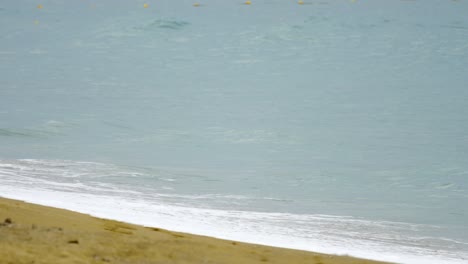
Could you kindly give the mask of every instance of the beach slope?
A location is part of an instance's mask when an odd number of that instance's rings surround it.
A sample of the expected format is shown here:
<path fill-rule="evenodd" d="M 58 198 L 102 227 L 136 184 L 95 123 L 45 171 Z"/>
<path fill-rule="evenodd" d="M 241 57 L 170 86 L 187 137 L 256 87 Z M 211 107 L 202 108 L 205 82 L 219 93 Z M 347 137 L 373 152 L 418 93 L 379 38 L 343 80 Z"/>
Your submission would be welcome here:
<path fill-rule="evenodd" d="M 100 219 L 87 215 L 66 210 L 42 206 L 4 198 L 0 198 L 0 263 L 102 263 L 162 263 L 166 264 L 175 263 L 219 264 L 223 263 L 248 264 L 252 263 L 345 264 L 377 264 L 382 262 L 358 259 L 345 256 L 335 256 L 303 251 L 256 245 L 207 237 L 175 232 L 152 227 L 144 227 L 111 220 Z"/>

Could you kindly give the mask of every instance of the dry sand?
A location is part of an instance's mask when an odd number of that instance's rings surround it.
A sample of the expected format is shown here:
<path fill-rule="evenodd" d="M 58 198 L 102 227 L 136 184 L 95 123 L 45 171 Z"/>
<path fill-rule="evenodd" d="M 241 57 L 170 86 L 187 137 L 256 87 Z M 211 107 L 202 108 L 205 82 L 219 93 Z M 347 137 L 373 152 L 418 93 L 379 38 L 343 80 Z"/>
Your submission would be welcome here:
<path fill-rule="evenodd" d="M 345 256 L 335 256 L 303 251 L 256 245 L 170 231 L 157 228 L 145 227 L 109 220 L 101 219 L 66 210 L 42 206 L 9 199 L 0 198 L 0 264 L 41 263 L 130 263 L 134 264 L 153 263 L 183 263 L 212 264 L 231 263 L 235 264 L 266 263 L 349 264 L 353 263 L 366 264 L 377 264 L 381 262 L 358 259 Z"/>

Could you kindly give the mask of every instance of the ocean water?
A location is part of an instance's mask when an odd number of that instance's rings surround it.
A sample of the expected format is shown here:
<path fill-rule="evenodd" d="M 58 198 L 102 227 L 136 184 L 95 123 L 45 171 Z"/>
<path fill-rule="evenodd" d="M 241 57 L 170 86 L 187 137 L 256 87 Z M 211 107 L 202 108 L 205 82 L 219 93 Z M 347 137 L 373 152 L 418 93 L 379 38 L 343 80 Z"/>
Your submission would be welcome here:
<path fill-rule="evenodd" d="M 114 1 L 69 1 L 47 0 L 36 2 L 19 0 L 0 2 L 0 195 L 150 226 L 249 242 L 413 264 L 468 263 L 468 0 L 359 0 L 355 1 L 307 0 L 301 6 L 294 1 L 274 0 L 254 0 L 250 6 L 238 1 L 203 0 L 197 8 L 192 1 Z"/>

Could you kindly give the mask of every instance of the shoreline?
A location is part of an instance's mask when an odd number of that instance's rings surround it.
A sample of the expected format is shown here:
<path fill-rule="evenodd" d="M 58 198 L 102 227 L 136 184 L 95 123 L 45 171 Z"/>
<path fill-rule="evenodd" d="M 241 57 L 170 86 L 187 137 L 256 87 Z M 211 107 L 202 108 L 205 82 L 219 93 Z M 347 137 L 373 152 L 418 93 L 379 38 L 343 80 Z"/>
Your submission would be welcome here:
<path fill-rule="evenodd" d="M 464 254 L 444 252 L 444 248 L 433 249 L 417 248 L 396 248 L 390 243 L 370 242 L 350 239 L 348 231 L 340 232 L 332 226 L 322 223 L 327 218 L 319 217 L 308 217 L 298 220 L 283 215 L 234 211 L 223 211 L 165 205 L 148 203 L 148 201 L 123 199 L 116 197 L 79 193 L 60 192 L 47 190 L 37 190 L 15 186 L 0 186 L 1 197 L 37 204 L 47 207 L 59 208 L 104 219 L 112 219 L 141 226 L 150 226 L 177 232 L 215 238 L 227 241 L 239 241 L 243 243 L 310 252 L 319 252 L 323 255 L 340 256 L 351 256 L 356 258 L 395 263 L 418 264 L 438 264 L 443 263 L 458 264 L 465 263 Z M 351 225 L 357 236 L 366 236 L 369 232 L 378 231 L 372 229 L 373 225 L 367 225 L 355 220 L 344 222 Z M 297 240 L 301 235 L 301 230 L 305 230 L 309 236 L 303 240 Z M 300 225 L 300 221 L 313 221 L 306 225 L 307 229 Z M 316 222 L 315 229 L 311 229 L 309 224 Z M 400 237 L 401 243 L 405 242 L 404 237 Z M 0 214 L 0 224 L 4 220 Z M 272 226 L 272 221 L 280 221 Z M 341 244 L 331 244 L 334 240 Z M 334 219 L 330 223 L 337 223 Z"/>
<path fill-rule="evenodd" d="M 371 264 L 382 264 L 387 262 L 360 259 L 348 256 L 331 255 L 299 250 L 259 245 L 185 233 L 175 232 L 155 227 L 147 227 L 94 217 L 89 215 L 63 209 L 33 204 L 17 200 L 0 197 L 0 259 L 17 263 L 61 263 L 210 263 L 295 263 L 350 264 L 354 263 Z"/>

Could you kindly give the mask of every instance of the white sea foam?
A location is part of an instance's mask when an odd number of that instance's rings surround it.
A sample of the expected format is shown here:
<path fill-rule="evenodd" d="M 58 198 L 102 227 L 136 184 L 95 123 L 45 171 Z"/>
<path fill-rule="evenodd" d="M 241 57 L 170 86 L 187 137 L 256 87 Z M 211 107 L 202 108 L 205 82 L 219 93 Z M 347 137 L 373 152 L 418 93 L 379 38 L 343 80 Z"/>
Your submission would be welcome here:
<path fill-rule="evenodd" d="M 2 186 L 0 192 L 2 196 L 86 213 L 99 217 L 114 219 L 137 224 L 196 234 L 201 234 L 226 239 L 275 246 L 292 248 L 334 254 L 346 254 L 358 257 L 402 263 L 415 264 L 438 264 L 443 263 L 458 264 L 465 263 L 466 257 L 449 252 L 439 251 L 369 240 L 364 237 L 360 240 L 355 238 L 362 235 L 357 230 L 364 230 L 375 223 L 364 221 L 325 216 L 306 216 L 283 214 L 200 209 L 166 205 L 139 200 L 129 200 L 118 197 L 103 196 L 78 193 L 55 192 L 48 190 L 13 189 Z M 356 229 L 355 234 L 349 233 L 340 229 L 348 225 L 353 225 Z M 313 230 L 305 225 L 315 222 Z"/>
<path fill-rule="evenodd" d="M 424 229 L 438 228 L 434 226 L 384 221 L 371 221 L 349 217 L 337 216 L 245 211 L 225 209 L 195 208 L 186 206 L 183 200 L 177 201 L 177 194 L 172 197 L 177 202 L 171 203 L 164 202 L 158 194 L 143 193 L 139 190 L 118 190 L 110 183 L 98 185 L 78 181 L 74 183 L 56 181 L 69 169 L 66 178 L 74 180 L 88 177 L 83 172 L 91 173 L 92 169 L 101 168 L 94 173 L 103 172 L 103 167 L 115 170 L 116 166 L 97 163 L 65 161 L 30 160 L 12 160 L 0 162 L 1 196 L 87 213 L 99 217 L 115 219 L 132 223 L 169 229 L 179 231 L 253 243 L 336 254 L 347 254 L 359 257 L 403 263 L 416 264 L 464 263 L 468 257 L 462 250 L 467 245 L 452 239 L 423 236 L 417 232 Z M 201 197 L 205 199 L 219 199 L 219 195 Z M 232 196 L 230 198 L 248 200 L 248 197 Z M 192 199 L 195 197 L 181 197 L 185 199 Z M 70 174 L 78 174 L 70 178 Z"/>

